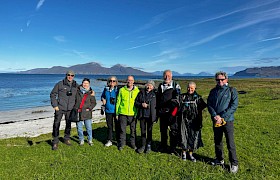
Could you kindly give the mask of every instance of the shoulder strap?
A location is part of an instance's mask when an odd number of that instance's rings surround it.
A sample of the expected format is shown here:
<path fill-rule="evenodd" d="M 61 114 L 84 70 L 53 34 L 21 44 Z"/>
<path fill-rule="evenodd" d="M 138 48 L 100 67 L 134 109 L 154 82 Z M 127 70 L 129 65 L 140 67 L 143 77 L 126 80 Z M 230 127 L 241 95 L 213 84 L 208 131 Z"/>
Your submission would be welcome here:
<path fill-rule="evenodd" d="M 79 109 L 82 109 L 83 106 L 88 95 L 89 94 L 85 94 L 83 97 L 82 101 L 80 105 Z"/>

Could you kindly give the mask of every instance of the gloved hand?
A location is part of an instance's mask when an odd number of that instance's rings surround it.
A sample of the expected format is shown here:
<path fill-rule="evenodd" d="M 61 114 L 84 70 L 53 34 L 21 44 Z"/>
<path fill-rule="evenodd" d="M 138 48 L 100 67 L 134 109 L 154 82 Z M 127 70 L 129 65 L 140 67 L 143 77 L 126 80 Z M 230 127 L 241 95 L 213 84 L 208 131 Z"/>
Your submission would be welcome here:
<path fill-rule="evenodd" d="M 101 115 L 104 115 L 105 111 L 105 105 L 101 105 Z"/>

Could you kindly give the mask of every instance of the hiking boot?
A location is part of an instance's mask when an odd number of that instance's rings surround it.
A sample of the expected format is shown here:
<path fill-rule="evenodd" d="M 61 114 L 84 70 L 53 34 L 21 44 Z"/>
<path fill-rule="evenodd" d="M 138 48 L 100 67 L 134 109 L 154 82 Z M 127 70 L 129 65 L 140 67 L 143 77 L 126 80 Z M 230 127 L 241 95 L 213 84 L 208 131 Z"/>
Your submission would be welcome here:
<path fill-rule="evenodd" d="M 57 150 L 58 148 L 58 144 L 56 142 L 54 145 L 53 143 L 52 150 Z"/>
<path fill-rule="evenodd" d="M 186 161 L 187 157 L 186 152 L 184 150 L 182 153 L 182 160 L 185 161 Z"/>
<path fill-rule="evenodd" d="M 112 141 L 108 140 L 108 142 L 104 145 L 107 147 L 112 146 Z"/>
<path fill-rule="evenodd" d="M 79 143 L 80 146 L 84 145 L 84 140 L 81 140 Z"/>
<path fill-rule="evenodd" d="M 216 159 L 212 162 L 210 163 L 214 166 L 218 165 L 223 166 L 224 166 L 224 160 L 220 160 Z"/>
<path fill-rule="evenodd" d="M 194 158 L 192 154 L 189 155 L 191 161 L 194 162 L 196 162 L 196 159 Z"/>
<path fill-rule="evenodd" d="M 67 139 L 66 141 L 65 139 L 65 144 L 69 146 L 73 146 L 72 145 L 69 139 Z"/>
<path fill-rule="evenodd" d="M 231 173 L 237 173 L 238 169 L 238 165 L 231 165 L 230 170 Z"/>
<path fill-rule="evenodd" d="M 92 140 L 89 140 L 88 143 L 90 146 L 93 146 L 93 144 Z"/>
<path fill-rule="evenodd" d="M 146 149 L 145 153 L 149 153 L 151 150 L 151 145 L 149 143 L 146 148 Z"/>
<path fill-rule="evenodd" d="M 141 146 L 143 147 L 137 149 L 138 154 L 139 153 L 143 153 L 145 149 L 145 146 Z"/>

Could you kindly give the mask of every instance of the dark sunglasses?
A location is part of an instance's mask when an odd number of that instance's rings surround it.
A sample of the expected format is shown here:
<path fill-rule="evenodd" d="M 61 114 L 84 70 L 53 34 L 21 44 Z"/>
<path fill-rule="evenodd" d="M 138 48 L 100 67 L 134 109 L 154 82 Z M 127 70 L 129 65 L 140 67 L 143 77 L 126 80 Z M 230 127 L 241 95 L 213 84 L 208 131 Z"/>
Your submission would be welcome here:
<path fill-rule="evenodd" d="M 224 81 L 226 79 L 216 79 L 217 82 Z"/>
<path fill-rule="evenodd" d="M 116 82 L 116 80 L 109 80 L 109 82 Z"/>
<path fill-rule="evenodd" d="M 74 75 L 68 74 L 66 75 L 69 76 L 74 77 Z"/>

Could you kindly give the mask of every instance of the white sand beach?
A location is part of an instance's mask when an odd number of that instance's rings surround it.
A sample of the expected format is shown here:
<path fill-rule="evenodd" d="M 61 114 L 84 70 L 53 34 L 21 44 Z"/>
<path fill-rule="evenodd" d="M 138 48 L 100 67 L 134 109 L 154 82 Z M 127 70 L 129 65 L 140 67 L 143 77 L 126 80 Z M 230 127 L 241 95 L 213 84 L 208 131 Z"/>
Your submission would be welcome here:
<path fill-rule="evenodd" d="M 46 106 L 40 107 L 25 109 L 8 111 L 2 111 L 0 118 L 0 139 L 3 139 L 15 137 L 35 137 L 44 134 L 51 133 L 53 124 L 54 116 L 54 109 L 50 106 Z M 102 118 L 105 118 L 105 116 L 100 114 L 100 110 L 101 102 L 97 100 L 97 104 L 93 111 L 93 123 L 100 122 Z M 63 117 L 60 128 L 62 131 L 65 127 L 64 117 Z M 75 123 L 72 123 L 72 127 L 76 127 Z"/>

